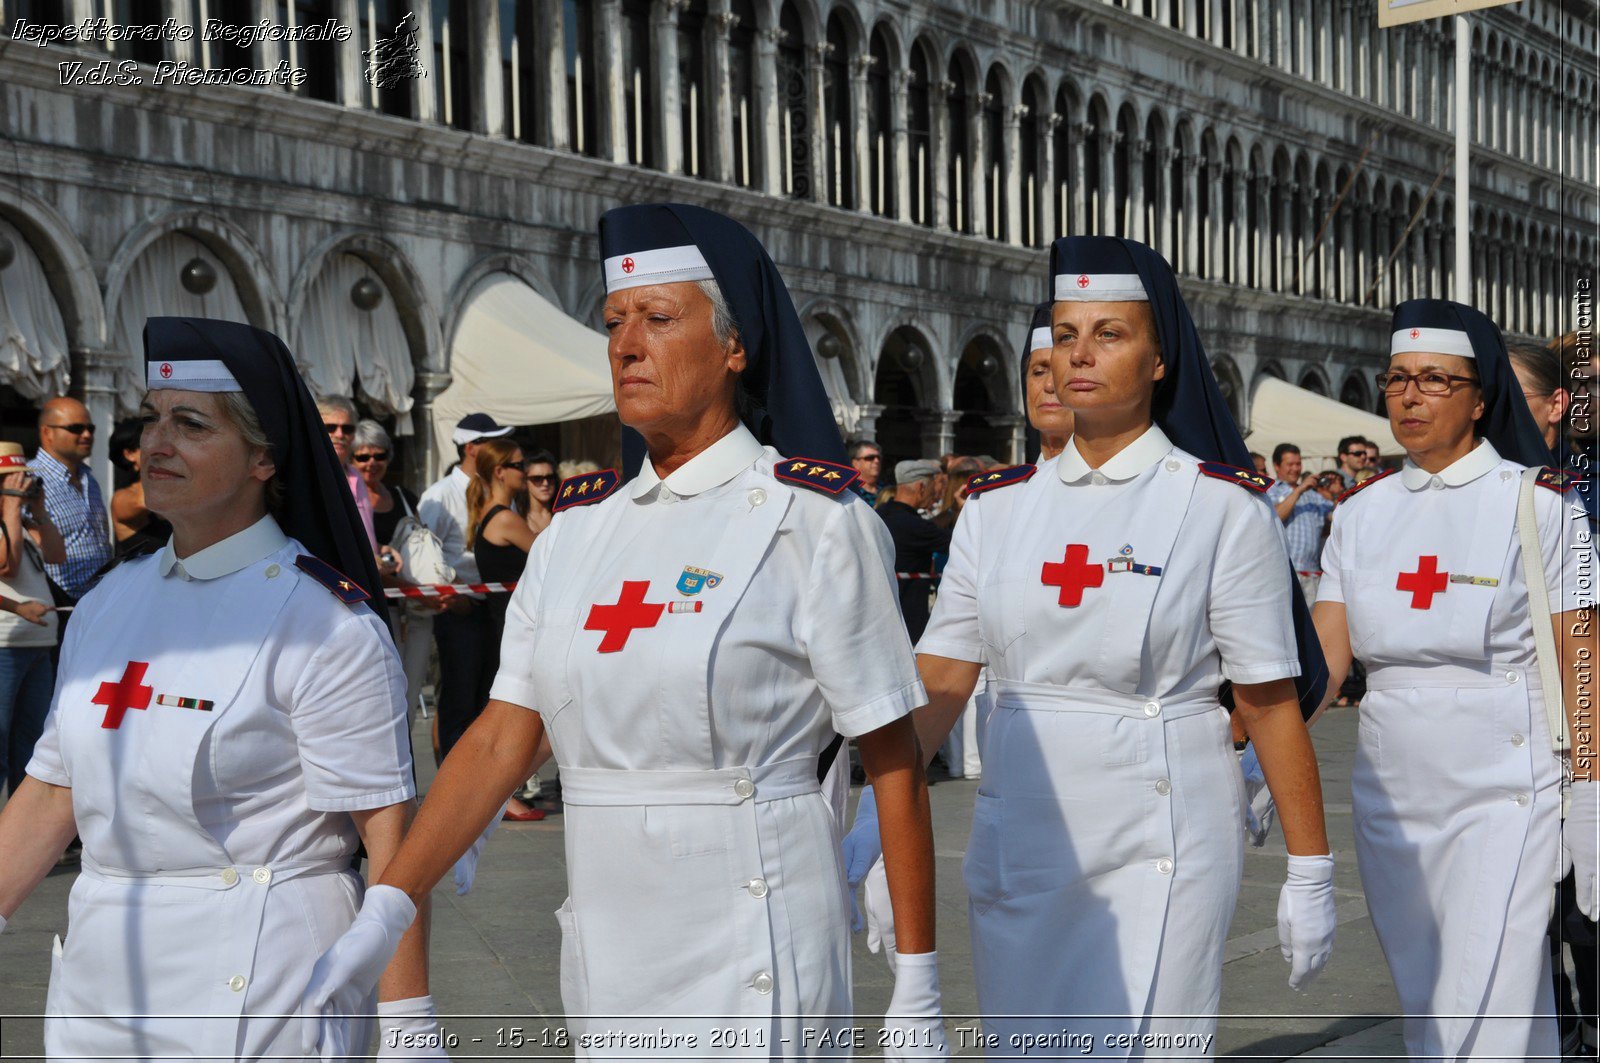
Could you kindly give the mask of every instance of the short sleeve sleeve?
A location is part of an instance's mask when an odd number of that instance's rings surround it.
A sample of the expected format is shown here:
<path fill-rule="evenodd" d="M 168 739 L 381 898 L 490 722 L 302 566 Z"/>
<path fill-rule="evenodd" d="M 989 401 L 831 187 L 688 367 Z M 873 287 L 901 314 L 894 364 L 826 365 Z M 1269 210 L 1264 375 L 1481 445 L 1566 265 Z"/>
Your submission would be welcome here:
<path fill-rule="evenodd" d="M 1247 511 L 1230 510 L 1218 542 L 1208 613 L 1210 628 L 1220 656 L 1223 676 L 1236 683 L 1260 683 L 1299 675 L 1300 665 L 1295 643 L 1291 609 L 1291 570 L 1282 522 L 1270 506 L 1242 497 L 1237 501 L 1247 503 Z"/>
<path fill-rule="evenodd" d="M 985 663 L 983 644 L 980 634 L 977 593 L 977 576 L 983 506 L 974 500 L 963 507 L 955 524 L 948 561 L 942 572 L 936 601 L 927 626 L 916 647 L 918 653 L 977 663 Z"/>
<path fill-rule="evenodd" d="M 555 539 L 563 522 L 557 521 L 537 538 L 530 552 L 522 575 L 508 602 L 500 651 L 500 666 L 490 691 L 490 698 L 533 710 L 538 707 L 533 671 L 535 629 L 543 578 Z"/>
<path fill-rule="evenodd" d="M 364 610 L 341 622 L 310 660 L 294 691 L 290 717 L 306 786 L 308 807 L 325 812 L 375 809 L 411 799 L 415 792 L 405 708 L 406 683 L 397 654 L 386 629 L 375 615 Z"/>
<path fill-rule="evenodd" d="M 893 566 L 893 546 L 887 528 L 868 505 L 845 501 L 830 514 L 811 566 L 802 619 L 798 629 L 816 681 L 831 709 L 835 731 L 847 737 L 857 737 L 900 718 L 927 702 L 899 606 Z"/>
<path fill-rule="evenodd" d="M 62 686 L 58 683 L 40 737 L 35 744 L 31 758 L 25 768 L 26 774 L 52 785 L 70 787 L 72 783 L 61 746 L 57 707 Z M 70 674 L 72 652 L 78 632 L 88 627 L 87 623 L 68 627 L 57 669 L 57 675 Z"/>
<path fill-rule="evenodd" d="M 1581 501 L 1547 489 L 1535 488 L 1542 558 L 1551 609 L 1554 614 L 1592 607 L 1596 602 L 1596 581 L 1600 574 L 1597 570 L 1593 526 Z"/>
<path fill-rule="evenodd" d="M 1322 576 L 1318 584 L 1317 600 L 1343 604 L 1342 579 L 1342 531 L 1344 525 L 1337 507 L 1334 511 L 1330 532 L 1324 544 L 1321 563 Z"/>

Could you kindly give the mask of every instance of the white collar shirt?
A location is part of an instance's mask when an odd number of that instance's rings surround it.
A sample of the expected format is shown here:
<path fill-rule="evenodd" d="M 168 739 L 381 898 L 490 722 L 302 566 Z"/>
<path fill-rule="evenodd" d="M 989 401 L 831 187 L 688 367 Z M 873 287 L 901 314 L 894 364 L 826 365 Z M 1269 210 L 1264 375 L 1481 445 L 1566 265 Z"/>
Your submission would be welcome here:
<path fill-rule="evenodd" d="M 445 561 L 455 569 L 458 581 L 471 583 L 480 580 L 474 553 L 465 547 L 468 519 L 467 488 L 472 478 L 458 465 L 444 477 L 432 484 L 423 494 L 418 505 L 418 519 L 439 538 Z"/>

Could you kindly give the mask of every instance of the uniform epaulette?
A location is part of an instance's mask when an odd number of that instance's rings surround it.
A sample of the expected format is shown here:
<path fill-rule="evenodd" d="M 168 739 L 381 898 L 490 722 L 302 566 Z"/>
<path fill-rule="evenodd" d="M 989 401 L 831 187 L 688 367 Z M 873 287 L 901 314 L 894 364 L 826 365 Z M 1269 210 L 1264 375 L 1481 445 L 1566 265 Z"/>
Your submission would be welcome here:
<path fill-rule="evenodd" d="M 343 602 L 348 605 L 353 605 L 370 600 L 370 594 L 357 583 L 315 555 L 301 554 L 295 560 L 296 567 L 324 586 Z"/>
<path fill-rule="evenodd" d="M 568 478 L 559 485 L 551 513 L 558 513 L 566 509 L 598 502 L 612 494 L 620 484 L 620 476 L 616 470 L 608 469 L 597 472 L 582 474 Z"/>
<path fill-rule="evenodd" d="M 1337 499 L 1335 504 L 1341 504 L 1357 493 L 1375 483 L 1393 474 L 1396 470 L 1390 469 L 1359 483 L 1349 488 Z"/>
<path fill-rule="evenodd" d="M 1037 465 L 1025 464 L 975 474 L 968 479 L 966 490 L 968 499 L 984 492 L 1028 481 L 1037 472 Z"/>
<path fill-rule="evenodd" d="M 837 497 L 859 479 L 859 473 L 852 468 L 820 460 L 804 458 L 785 458 L 775 463 L 774 474 L 778 480 L 805 486 Z"/>
<path fill-rule="evenodd" d="M 1535 480 L 1535 484 L 1563 493 L 1571 489 L 1577 480 L 1576 475 L 1566 470 L 1550 467 L 1542 467 Z"/>
<path fill-rule="evenodd" d="M 1247 469 L 1220 462 L 1201 462 L 1198 466 L 1200 472 L 1204 475 L 1236 484 L 1258 493 L 1263 494 L 1269 490 L 1274 482 L 1271 478 Z"/>

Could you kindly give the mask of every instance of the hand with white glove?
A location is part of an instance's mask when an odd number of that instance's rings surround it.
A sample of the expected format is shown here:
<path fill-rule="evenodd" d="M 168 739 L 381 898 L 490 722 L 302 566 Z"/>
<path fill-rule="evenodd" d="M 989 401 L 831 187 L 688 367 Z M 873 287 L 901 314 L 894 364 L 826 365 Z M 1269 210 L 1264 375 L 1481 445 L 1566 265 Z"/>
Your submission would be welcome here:
<path fill-rule="evenodd" d="M 495 831 L 502 818 L 498 813 L 492 817 L 483 831 L 468 850 L 456 861 L 453 870 L 457 896 L 464 896 L 469 893 L 474 883 L 477 866 L 490 835 Z"/>
<path fill-rule="evenodd" d="M 1585 917 L 1594 920 L 1600 908 L 1600 782 L 1588 780 L 1573 782 L 1569 790 L 1567 812 L 1563 828 L 1563 840 L 1572 861 L 1575 880 L 1577 906 Z"/>
<path fill-rule="evenodd" d="M 895 969 L 895 985 L 884 1024 L 885 1041 L 884 1059 L 890 1061 L 950 1058 L 950 1050 L 943 1023 L 937 956 L 936 952 L 900 954 Z"/>
<path fill-rule="evenodd" d="M 1246 829 L 1252 846 L 1259 848 L 1263 845 L 1270 832 L 1275 815 L 1275 804 L 1265 778 L 1254 744 L 1250 743 L 1246 748 L 1240 762 L 1245 784 L 1246 814 Z"/>
<path fill-rule="evenodd" d="M 378 1003 L 379 1045 L 376 1059 L 414 1059 L 449 1060 L 444 1048 L 444 1039 L 439 1027 L 435 1003 L 431 995 Z"/>
<path fill-rule="evenodd" d="M 865 912 L 867 931 L 866 943 L 869 951 L 875 954 L 882 949 L 891 972 L 895 970 L 897 954 L 894 918 L 884 861 L 881 855 L 873 864 L 863 882 L 863 905 Z"/>
<path fill-rule="evenodd" d="M 317 1052 L 324 1061 L 365 1052 L 367 1046 L 349 1044 L 350 1026 L 346 1018 L 366 1013 L 380 977 L 395 953 L 402 937 L 415 920 L 417 908 L 406 894 L 395 887 L 379 885 L 368 889 L 361 907 L 351 925 L 316 962 L 303 996 L 302 1013 L 318 1020 Z"/>
<path fill-rule="evenodd" d="M 1288 856 L 1288 875 L 1280 894 L 1277 914 L 1280 945 L 1284 959 L 1292 965 L 1289 980 L 1290 988 L 1298 990 L 1308 987 L 1321 971 L 1331 954 L 1336 925 L 1333 885 L 1334 862 L 1331 854 L 1319 856 Z"/>
<path fill-rule="evenodd" d="M 8 924 L 8 920 L 4 916 L 0 916 L 0 933 L 3 933 L 5 929 Z"/>
<path fill-rule="evenodd" d="M 854 895 L 876 861 L 881 857 L 882 849 L 873 788 L 869 785 L 862 790 L 852 826 L 841 842 L 841 855 L 849 889 L 852 910 L 851 917 L 851 931 L 858 932 L 863 929 L 864 923 Z"/>

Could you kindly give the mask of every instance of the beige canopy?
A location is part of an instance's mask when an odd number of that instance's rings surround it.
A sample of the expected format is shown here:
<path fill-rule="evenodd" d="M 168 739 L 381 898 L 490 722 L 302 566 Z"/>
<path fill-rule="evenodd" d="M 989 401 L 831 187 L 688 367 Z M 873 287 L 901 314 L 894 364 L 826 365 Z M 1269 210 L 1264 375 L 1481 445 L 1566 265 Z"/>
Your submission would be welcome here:
<path fill-rule="evenodd" d="M 1336 462 L 1338 440 L 1347 436 L 1358 435 L 1374 441 L 1384 457 L 1400 456 L 1402 450 L 1392 434 L 1388 420 L 1269 376 L 1263 377 L 1255 388 L 1250 411 L 1250 429 L 1245 438 L 1251 450 L 1269 456 L 1279 443 L 1292 443 L 1299 447 L 1309 467 L 1316 468 Z"/>

